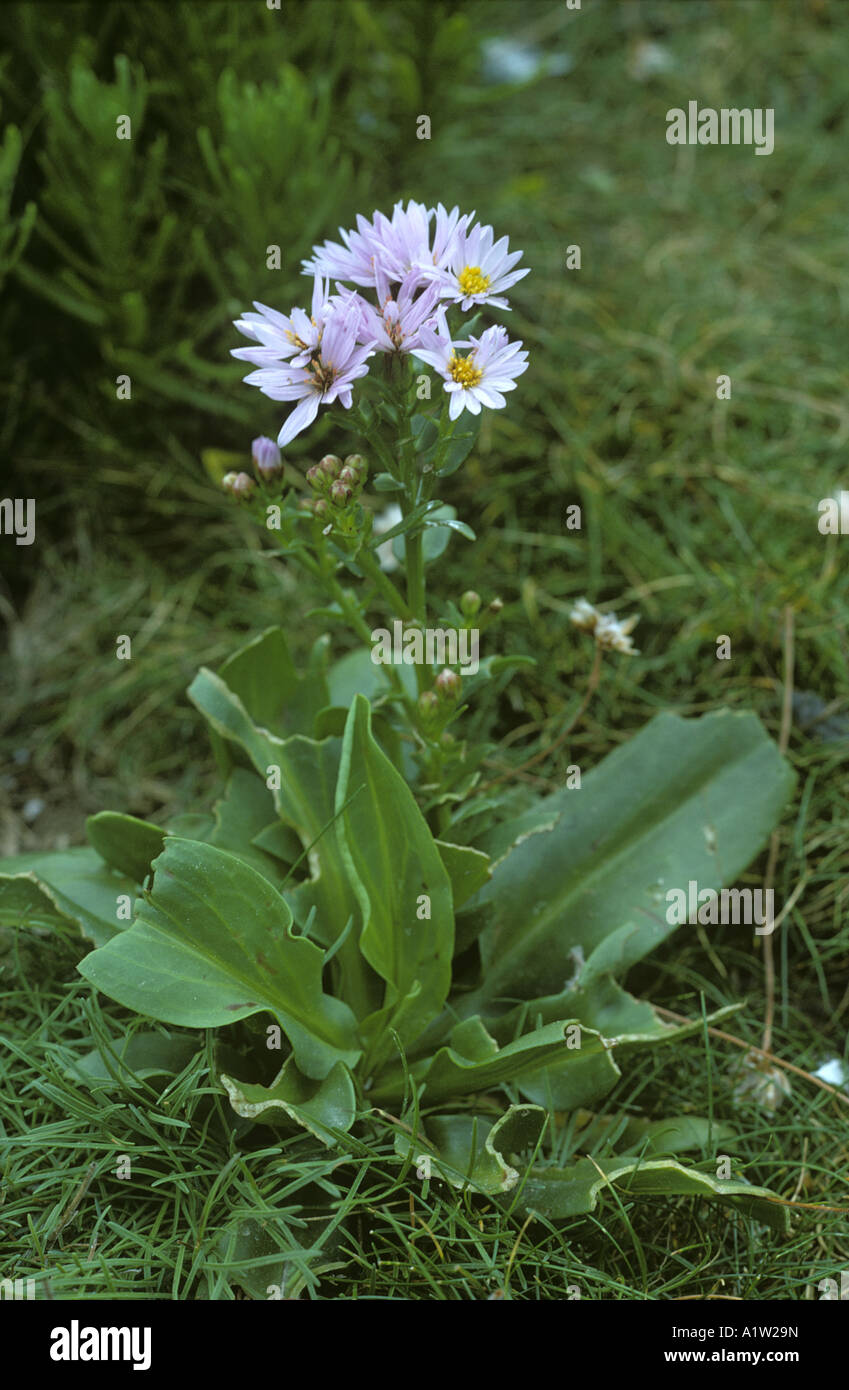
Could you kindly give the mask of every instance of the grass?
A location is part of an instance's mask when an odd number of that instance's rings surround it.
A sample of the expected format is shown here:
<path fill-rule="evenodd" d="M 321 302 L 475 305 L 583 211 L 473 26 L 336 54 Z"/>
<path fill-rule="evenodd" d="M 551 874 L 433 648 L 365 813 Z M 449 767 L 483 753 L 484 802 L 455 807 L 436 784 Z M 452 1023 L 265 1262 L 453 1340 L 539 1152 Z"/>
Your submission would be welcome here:
<path fill-rule="evenodd" d="M 639 615 L 636 660 L 612 659 L 580 726 L 537 772 L 553 788 L 571 762 L 589 767 L 661 709 L 753 708 L 778 738 L 792 635 L 793 720 L 787 749 L 800 778 L 778 836 L 776 902 L 795 901 L 775 937 L 774 1054 L 807 1072 L 846 1050 L 849 974 L 846 867 L 849 637 L 844 539 L 817 533 L 817 501 L 849 483 L 842 463 L 849 427 L 841 328 L 849 285 L 843 252 L 849 196 L 839 171 L 847 121 L 842 68 L 849 14 L 837 3 L 585 3 L 580 13 L 541 3 L 517 8 L 492 1 L 463 7 L 477 35 L 508 35 L 570 58 L 570 72 L 516 86 L 465 81 L 441 97 L 428 144 L 408 138 L 390 167 L 360 155 L 385 204 L 403 196 L 464 203 L 523 247 L 533 273 L 517 287 L 510 328 L 526 341 L 533 363 L 503 415 L 486 419 L 479 448 L 445 493 L 479 535 L 473 572 L 456 537 L 433 578 L 436 594 L 455 597 L 470 584 L 506 603 L 490 642 L 534 654 L 539 665 L 473 714 L 516 765 L 568 723 L 588 677 L 590 653 L 566 617 L 576 596 Z M 695 1202 L 607 1198 L 594 1215 L 555 1230 L 412 1179 L 394 1155 L 392 1122 L 373 1115 L 344 1164 L 263 1128 L 239 1134 L 214 1083 L 210 1040 L 170 1087 L 118 1083 L 95 1097 L 63 1070 L 103 1031 L 118 1038 L 132 1016 L 93 999 L 75 972 L 78 942 L 20 938 L 8 948 L 2 1016 L 3 1277 L 33 1276 L 56 1297 L 262 1297 L 271 1283 L 318 1298 L 554 1299 L 576 1285 L 582 1298 L 817 1298 L 817 1281 L 849 1266 L 847 1104 L 799 1077 L 775 1115 L 734 1099 L 734 1070 L 743 1050 L 716 1037 L 699 1036 L 633 1060 L 604 1111 L 711 1114 L 738 1127 L 735 1167 L 794 1202 L 791 1237 L 779 1242 L 740 1216 Z M 181 691 L 198 664 L 219 662 L 238 635 L 285 617 L 308 645 L 310 593 L 258 561 L 257 543 L 204 486 L 195 444 L 243 449 L 241 425 L 189 410 L 185 466 L 197 469 L 191 504 L 163 512 L 167 475 L 157 480 L 155 560 L 122 528 L 109 541 L 80 518 L 10 610 L 10 650 L 1 672 L 3 765 L 22 747 L 2 826 L 7 851 L 82 839 L 84 813 L 107 805 L 161 818 L 212 787 L 213 767 Z M 677 935 L 630 976 L 629 987 L 680 1014 L 744 1001 L 724 1030 L 757 1047 L 766 1022 L 763 946 L 730 926 Z M 769 159 L 745 149 L 667 147 L 664 111 L 695 97 L 705 106 L 774 106 L 778 142 Z M 668 52 L 668 71 L 642 81 L 631 74 L 647 40 Z M 114 638 L 135 633 L 135 660 L 116 673 Z M 257 404 L 255 432 L 275 433 L 275 407 Z M 335 1226 L 313 1217 L 319 1191 L 330 1196 Z M 334 439 L 323 426 L 303 449 L 316 458 Z M 276 1242 L 295 1266 L 311 1240 L 320 1253 L 286 1274 Z M 156 429 L 179 437 L 186 410 L 175 410 Z M 566 506 L 581 504 L 582 531 L 564 528 Z M 132 1156 L 133 1178 L 115 1178 L 116 1154 Z M 48 804 L 31 824 L 20 813 L 32 796 Z M 570 244 L 582 246 L 581 271 L 563 269 Z M 732 376 L 731 401 L 716 400 L 719 374 Z M 263 1236 L 235 1238 L 247 1219 L 261 1223 Z M 719 635 L 731 637 L 731 660 L 716 660 Z M 391 128 L 390 95 L 377 114 Z"/>
<path fill-rule="evenodd" d="M 21 940 L 6 962 L 13 976 L 4 1001 L 2 1081 L 6 1151 L 3 1216 L 4 1278 L 35 1278 L 37 1296 L 58 1299 L 268 1297 L 270 1287 L 287 1297 L 489 1299 L 734 1297 L 760 1300 L 819 1297 L 815 1287 L 849 1257 L 849 1228 L 817 1207 L 846 1204 L 846 1112 L 827 1092 L 794 1081 L 794 1100 L 785 1118 L 738 1110 L 733 1099 L 732 1050 L 704 1039 L 676 1049 L 676 1056 L 647 1055 L 631 1066 L 604 1108 L 635 1113 L 684 1113 L 708 1091 L 714 1118 L 734 1116 L 739 1132 L 733 1168 L 770 1183 L 797 1203 L 790 1238 L 770 1241 L 753 1222 L 721 1209 L 610 1196 L 593 1216 L 555 1228 L 544 1221 L 525 1222 L 483 1199 L 447 1194 L 435 1183 L 423 1184 L 394 1153 L 392 1121 L 373 1114 L 342 1161 L 299 1139 L 281 1139 L 263 1128 L 241 1133 L 214 1080 L 213 1036 L 202 1039 L 182 1074 L 165 1086 L 124 1074 L 96 1092 L 68 1074 L 94 1041 L 109 1056 L 130 1019 L 122 1010 L 91 998 L 75 974 L 76 944 L 55 939 L 36 948 Z M 805 1067 L 817 1060 L 805 1037 L 809 1022 L 795 1012 L 777 1046 Z M 681 972 L 704 988 L 695 948 Z M 562 1117 L 552 1147 L 563 1138 Z M 692 994 L 678 1006 L 694 1008 Z"/>

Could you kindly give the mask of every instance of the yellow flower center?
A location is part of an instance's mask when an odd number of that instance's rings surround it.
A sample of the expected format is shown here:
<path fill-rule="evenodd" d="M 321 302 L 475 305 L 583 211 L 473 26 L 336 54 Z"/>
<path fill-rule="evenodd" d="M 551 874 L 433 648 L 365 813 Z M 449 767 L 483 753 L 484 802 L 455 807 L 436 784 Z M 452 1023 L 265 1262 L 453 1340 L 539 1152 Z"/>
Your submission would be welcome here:
<path fill-rule="evenodd" d="M 307 369 L 312 374 L 315 387 L 322 394 L 330 389 L 336 378 L 337 374 L 333 365 L 322 358 L 319 350 L 314 350 L 312 357 Z"/>
<path fill-rule="evenodd" d="M 465 358 L 460 358 L 454 351 L 449 363 L 450 376 L 465 389 L 477 386 L 483 378 L 483 372 L 473 364 L 474 353 Z"/>
<path fill-rule="evenodd" d="M 464 295 L 469 296 L 484 293 L 489 287 L 491 282 L 488 276 L 483 275 L 479 266 L 467 266 L 458 277 L 458 284 Z"/>

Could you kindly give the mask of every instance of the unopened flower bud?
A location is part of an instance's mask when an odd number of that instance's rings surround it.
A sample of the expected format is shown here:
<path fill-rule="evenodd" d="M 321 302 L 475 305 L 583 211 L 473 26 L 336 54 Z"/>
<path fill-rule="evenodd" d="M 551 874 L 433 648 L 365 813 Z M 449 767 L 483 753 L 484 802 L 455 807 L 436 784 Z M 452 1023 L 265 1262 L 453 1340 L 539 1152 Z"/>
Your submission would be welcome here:
<path fill-rule="evenodd" d="M 221 480 L 221 485 L 224 491 L 232 493 L 234 484 L 238 475 L 234 470 L 225 474 Z"/>
<path fill-rule="evenodd" d="M 475 591 L 469 590 L 464 592 L 460 600 L 460 611 L 467 617 L 472 617 L 476 615 L 480 609 L 482 601 L 480 595 Z"/>
<path fill-rule="evenodd" d="M 321 518 L 326 516 L 329 511 L 329 505 L 326 499 L 320 498 L 312 503 L 312 510 L 315 516 Z"/>
<path fill-rule="evenodd" d="M 496 615 L 500 614 L 504 605 L 500 597 L 497 597 L 492 600 L 488 606 L 488 610 L 491 614 Z"/>
<path fill-rule="evenodd" d="M 438 675 L 435 682 L 435 689 L 438 695 L 445 701 L 456 701 L 459 697 L 462 683 L 459 675 L 449 668 L 445 668 Z"/>
<path fill-rule="evenodd" d="M 302 512 L 309 513 L 313 513 L 316 505 L 314 499 L 307 497 L 299 498 L 298 505 L 298 509 Z"/>
<path fill-rule="evenodd" d="M 439 699 L 434 691 L 424 691 L 419 695 L 417 703 L 420 719 L 423 724 L 427 724 L 431 722 L 439 709 Z"/>
<path fill-rule="evenodd" d="M 357 471 L 346 464 L 340 472 L 338 481 L 353 490 L 360 486 L 360 477 Z"/>
<path fill-rule="evenodd" d="M 341 468 L 341 460 L 336 456 L 331 454 L 323 457 L 319 462 L 317 466 L 321 473 L 330 481 L 338 479 Z"/>
<path fill-rule="evenodd" d="M 330 491 L 330 498 L 333 503 L 338 506 L 344 506 L 350 501 L 353 495 L 352 490 L 342 482 L 337 480 L 331 484 Z"/>
<path fill-rule="evenodd" d="M 366 462 L 363 456 L 359 454 L 352 454 L 345 457 L 344 466 L 355 470 L 362 481 L 364 481 L 367 475 L 368 469 Z"/>
<path fill-rule="evenodd" d="M 312 489 L 319 492 L 326 483 L 326 476 L 322 471 L 318 465 L 312 465 L 306 472 L 306 480 Z"/>
<path fill-rule="evenodd" d="M 240 472 L 232 476 L 232 480 L 227 486 L 227 490 L 238 500 L 245 500 L 249 498 L 255 490 L 256 485 L 253 479 L 245 472 Z"/>
<path fill-rule="evenodd" d="M 266 481 L 270 481 L 280 476 L 283 468 L 280 450 L 276 442 L 266 436 L 260 436 L 252 441 L 252 459 L 255 470 L 260 478 Z"/>

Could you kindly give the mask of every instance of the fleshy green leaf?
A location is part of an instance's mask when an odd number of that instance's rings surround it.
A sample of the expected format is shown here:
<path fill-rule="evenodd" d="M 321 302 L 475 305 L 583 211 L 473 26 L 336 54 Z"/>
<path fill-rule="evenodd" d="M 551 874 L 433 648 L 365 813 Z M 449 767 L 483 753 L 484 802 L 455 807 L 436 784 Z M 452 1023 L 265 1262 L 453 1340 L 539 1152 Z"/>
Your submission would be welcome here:
<path fill-rule="evenodd" d="M 86 822 L 86 832 L 91 845 L 106 862 L 138 884 L 142 884 L 149 875 L 152 862 L 162 850 L 165 832 L 161 827 L 129 815 L 107 811 L 89 817 Z"/>
<path fill-rule="evenodd" d="M 155 1077 L 179 1074 L 200 1048 L 198 1038 L 190 1035 L 170 1035 L 164 1032 L 138 1032 L 116 1045 L 117 1060 L 111 1056 L 105 1057 L 97 1047 L 66 1067 L 67 1075 L 92 1087 L 113 1086 L 115 1073 L 125 1085 Z"/>
<path fill-rule="evenodd" d="M 546 1126 L 547 1112 L 538 1106 L 513 1106 L 493 1125 L 482 1117 L 471 1115 L 429 1116 L 417 1136 L 398 1133 L 395 1142 L 396 1152 L 415 1161 L 420 1178 L 437 1177 L 455 1186 L 491 1196 L 501 1196 L 511 1206 L 516 1200 L 514 1192 L 521 1179 L 519 1210 L 556 1222 L 595 1211 L 600 1198 L 615 1184 L 620 1195 L 703 1196 L 734 1207 L 783 1234 L 789 1226 L 787 1210 L 769 1190 L 753 1186 L 741 1179 L 719 1179 L 673 1160 L 627 1156 L 598 1159 L 583 1158 L 566 1167 L 550 1167 L 539 1161 L 528 1166 Z M 665 1123 L 670 1145 L 691 1146 L 695 1131 L 671 1128 Z M 663 1125 L 659 1125 L 653 1139 L 658 1146 L 662 1145 Z"/>
<path fill-rule="evenodd" d="M 451 882 L 453 901 L 455 911 L 477 892 L 490 877 L 490 861 L 487 855 L 473 848 L 451 844 L 437 839 L 436 845 Z"/>
<path fill-rule="evenodd" d="M 305 1077 L 297 1068 L 293 1058 L 288 1058 L 276 1078 L 268 1087 L 242 1082 L 225 1075 L 221 1079 L 234 1110 L 242 1118 L 258 1120 L 269 1125 L 291 1122 L 306 1129 L 327 1146 L 333 1146 L 341 1133 L 346 1133 L 353 1125 L 356 1115 L 356 1097 L 352 1079 L 348 1069 L 339 1062 L 320 1083 Z"/>
<path fill-rule="evenodd" d="M 415 442 L 415 448 L 417 453 L 426 457 L 432 452 L 438 440 L 439 430 L 437 422 L 430 416 L 415 414 L 411 421 L 411 435 Z"/>
<path fill-rule="evenodd" d="M 296 733 L 310 734 L 315 710 L 329 703 L 327 688 L 318 672 L 314 670 L 304 677 L 299 676 L 293 664 L 283 632 L 280 628 L 274 627 L 266 630 L 225 661 L 218 673 L 222 681 L 241 701 L 254 723 L 280 736 Z"/>
<path fill-rule="evenodd" d="M 332 1258 L 341 1236 L 336 1218 L 323 1212 L 316 1215 L 299 1215 L 292 1223 L 278 1220 L 264 1221 L 251 1217 L 233 1223 L 222 1232 L 204 1266 L 209 1297 L 218 1297 L 216 1280 L 223 1280 L 242 1289 L 254 1300 L 297 1299 L 304 1288 L 316 1282 L 319 1276 L 339 1267 L 343 1263 Z M 219 1259 L 221 1268 L 214 1268 Z"/>
<path fill-rule="evenodd" d="M 549 1103 L 548 1090 L 557 1090 L 553 1105 L 558 1109 L 573 1109 L 606 1095 L 621 1075 L 604 1040 L 587 1028 L 566 1022 L 553 1023 L 527 1034 L 500 1048 L 476 1018 L 454 1029 L 450 1046 L 440 1049 L 430 1063 L 414 1064 L 411 1070 L 415 1080 L 423 1073 L 425 1101 L 430 1104 L 483 1091 L 507 1082 L 518 1084 L 525 1095 L 537 1104 Z M 474 1051 L 468 1056 L 468 1035 L 463 1032 L 471 1024 L 478 1025 Z M 491 1046 L 487 1056 L 481 1045 L 484 1037 Z M 383 1089 L 379 1078 L 375 1090 Z"/>
<path fill-rule="evenodd" d="M 382 1010 L 364 1023 L 363 1034 L 377 1040 L 370 1058 L 374 1066 L 393 1048 L 388 1029 L 394 1029 L 403 1043 L 414 1039 L 441 1009 L 450 987 L 454 929 L 451 885 L 431 833 L 407 785 L 374 740 L 371 730 L 371 711 L 367 700 L 357 695 L 351 708 L 341 758 L 336 802 L 338 843 L 364 920 L 359 946 L 365 958 L 386 984 Z M 430 915 L 419 915 L 425 901 Z"/>
<path fill-rule="evenodd" d="M 359 646 L 332 664 L 328 674 L 331 704 L 344 708 L 347 713 L 356 695 L 360 694 L 371 700 L 386 693 L 387 683 L 379 665 L 371 660 L 371 651 Z M 415 673 L 410 665 L 398 665 L 395 669 L 410 695 L 414 696 L 417 692 Z"/>
<path fill-rule="evenodd" d="M 561 814 L 552 832 L 530 835 L 500 862 L 474 904 L 472 928 L 487 923 L 481 939 L 484 972 L 482 987 L 463 1003 L 463 1013 L 482 1013 L 486 1002 L 505 995 L 528 998 L 548 992 L 553 981 L 573 975 L 577 949 L 586 961 L 583 983 L 602 973 L 620 974 L 676 929 L 666 920 L 666 891 L 697 879 L 700 888 L 732 883 L 767 840 L 792 785 L 793 774 L 755 716 L 724 711 L 695 721 L 663 714 L 584 777 L 582 788 L 558 792 L 539 806 Z"/>
<path fill-rule="evenodd" d="M 370 548 L 376 550 L 382 545 L 389 541 L 394 541 L 396 537 L 402 536 L 415 527 L 419 527 L 423 519 L 435 505 L 435 499 L 417 504 L 397 523 L 374 537 Z"/>
<path fill-rule="evenodd" d="M 431 516 L 427 518 L 424 523 L 425 528 L 446 528 L 459 534 L 472 541 L 476 539 L 476 534 L 468 524 L 462 521 L 442 515 L 445 509 L 441 508 Z"/>
<path fill-rule="evenodd" d="M 262 874 L 278 887 L 283 881 L 290 865 L 300 852 L 296 838 L 290 835 L 286 842 L 289 849 L 295 851 L 287 866 L 278 855 L 269 853 L 258 841 L 266 831 L 275 845 L 281 847 L 280 833 L 287 830 L 279 822 L 273 796 L 262 778 L 244 768 L 236 767 L 231 773 L 224 795 L 215 805 L 215 823 L 207 842 L 234 854 Z"/>
<path fill-rule="evenodd" d="M 387 491 L 403 491 L 404 484 L 388 472 L 380 472 L 375 477 L 373 481 L 373 486 L 376 491 L 386 492 Z"/>
<path fill-rule="evenodd" d="M 620 1158 L 599 1160 L 582 1159 L 566 1168 L 533 1168 L 523 1188 L 521 1200 L 524 1209 L 553 1221 L 562 1220 L 596 1210 L 599 1200 L 614 1183 L 621 1196 L 645 1195 L 664 1196 L 691 1195 L 707 1197 L 735 1207 L 781 1234 L 787 1231 L 789 1224 L 787 1208 L 777 1202 L 773 1193 L 737 1179 L 721 1179 L 684 1166 L 673 1159 L 638 1159 Z"/>
<path fill-rule="evenodd" d="M 510 1193 L 516 1186 L 522 1173 L 508 1161 L 514 1154 L 533 1150 L 543 1134 L 548 1118 L 544 1110 L 536 1106 L 512 1106 L 494 1123 L 475 1116 L 461 1115 L 429 1116 L 419 1135 L 414 1137 L 399 1133 L 395 1141 L 396 1152 L 403 1157 L 412 1157 L 422 1177 L 439 1177 L 454 1187 L 489 1195 Z"/>
<path fill-rule="evenodd" d="M 462 432 L 454 434 L 447 445 L 440 466 L 436 471 L 436 476 L 441 477 L 450 476 L 458 470 L 476 443 L 478 436 L 483 412 L 476 417 L 469 417 L 468 413 L 464 413 L 462 419 Z"/>
<path fill-rule="evenodd" d="M 514 1007 L 504 1014 L 487 1016 L 488 1025 L 496 1038 L 506 1041 L 531 1026 L 537 1027 L 566 1017 L 573 1018 L 600 1032 L 610 1044 L 618 1049 L 676 1040 L 700 1030 L 705 1022 L 715 1023 L 736 1012 L 739 1006 L 732 1004 L 713 1012 L 704 1020 L 700 1016 L 682 1023 L 668 1022 L 661 1019 L 649 1002 L 635 998 L 609 975 L 596 976 L 585 989 L 580 986 L 580 971 L 574 982 L 559 994 L 540 998 Z"/>
<path fill-rule="evenodd" d="M 628 1120 L 615 1146 L 619 1157 L 626 1157 L 632 1149 L 649 1156 L 667 1155 L 700 1150 L 707 1156 L 720 1146 L 723 1151 L 734 1149 L 736 1137 L 732 1126 L 692 1115 L 682 1115 L 659 1120 L 650 1120 L 634 1117 Z"/>
<path fill-rule="evenodd" d="M 267 1009 L 277 1019 L 292 1045 L 299 1067 L 309 1076 L 322 1079 L 340 1059 L 353 1065 L 359 1054 L 355 1021 L 347 1005 L 321 991 L 322 952 L 309 941 L 291 935 L 292 915 L 286 903 L 268 880 L 234 856 L 207 844 L 170 838 L 155 865 L 153 889 L 140 904 L 132 927 L 84 958 L 78 970 L 98 989 L 139 1013 L 179 1026 L 215 1028 Z"/>
<path fill-rule="evenodd" d="M 424 529 L 422 544 L 423 559 L 426 564 L 440 557 L 447 547 L 451 531 L 457 531 L 468 539 L 475 540 L 475 534 L 469 526 L 456 519 L 456 510 L 453 506 L 445 504 L 432 510 L 422 522 Z M 405 563 L 405 543 L 403 534 L 393 540 L 393 551 L 400 564 Z"/>
<path fill-rule="evenodd" d="M 299 837 L 288 827 L 278 821 L 268 825 L 259 833 L 253 837 L 252 843 L 255 847 L 276 858 L 289 867 L 301 856 L 302 847 Z"/>
<path fill-rule="evenodd" d="M 3 873 L 0 877 L 0 924 L 15 924 L 29 921 L 32 925 L 49 926 L 55 923 L 57 913 L 76 924 L 82 935 L 98 945 L 102 945 L 121 932 L 123 921 L 118 919 L 119 898 L 128 896 L 131 902 L 138 890 L 135 882 L 113 871 L 92 848 L 82 847 L 64 851 L 20 855 L 1 861 Z"/>
<path fill-rule="evenodd" d="M 254 725 L 241 702 L 216 675 L 203 668 L 190 687 L 188 694 L 221 739 L 238 744 L 263 778 L 270 770 L 281 783 L 272 790 L 278 817 L 298 834 L 304 850 L 309 850 L 310 879 L 288 893 L 299 920 L 304 921 L 314 907 L 316 914 L 311 935 L 328 946 L 341 934 L 352 914 L 359 915 L 353 887 L 349 882 L 335 830 L 337 779 L 342 740 L 331 738 L 318 742 L 299 736 L 283 740 Z M 358 949 L 356 935 L 350 933 L 335 959 L 339 968 L 340 992 L 361 1018 L 378 1006 L 372 978 Z"/>
<path fill-rule="evenodd" d="M 62 910 L 46 889 L 33 876 L 21 874 L 17 875 L 3 874 L 0 878 L 0 927 L 27 927 L 47 931 L 74 921 L 69 911 Z"/>

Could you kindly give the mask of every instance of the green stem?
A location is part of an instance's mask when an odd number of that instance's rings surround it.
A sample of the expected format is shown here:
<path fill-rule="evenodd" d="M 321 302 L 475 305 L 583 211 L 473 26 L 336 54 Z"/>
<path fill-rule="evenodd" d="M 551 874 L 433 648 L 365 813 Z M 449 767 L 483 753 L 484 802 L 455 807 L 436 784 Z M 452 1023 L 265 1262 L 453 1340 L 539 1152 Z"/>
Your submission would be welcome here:
<path fill-rule="evenodd" d="M 301 552 L 297 557 L 307 571 L 323 585 L 338 605 L 350 627 L 370 650 L 372 642 L 371 631 L 358 609 L 356 604 L 345 591 L 333 573 L 308 554 Z M 411 727 L 415 724 L 414 703 L 405 688 L 396 669 L 390 665 L 381 665 L 381 669 L 393 690 L 401 699 Z M 399 600 L 401 596 L 395 591 Z"/>
<path fill-rule="evenodd" d="M 405 536 L 405 546 L 407 569 L 407 593 L 409 607 L 414 618 L 424 624 L 426 623 L 426 607 L 423 544 L 423 533 L 419 531 L 414 534 L 408 531 Z"/>
<path fill-rule="evenodd" d="M 408 620 L 412 617 L 411 609 L 400 592 L 395 585 L 381 569 L 372 552 L 363 548 L 356 557 L 356 562 L 370 580 L 387 601 L 392 611 L 400 618 Z"/>
<path fill-rule="evenodd" d="M 406 559 L 408 604 L 414 618 L 425 627 L 427 622 L 423 546 L 423 533 L 418 531 L 415 535 L 408 531 L 405 535 L 405 555 Z M 419 694 L 430 688 L 432 673 L 426 665 L 417 664 L 415 668 L 417 687 Z"/>

